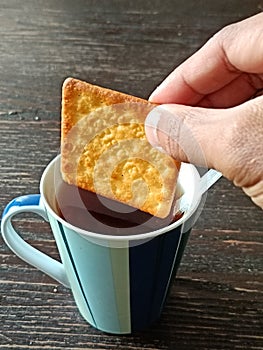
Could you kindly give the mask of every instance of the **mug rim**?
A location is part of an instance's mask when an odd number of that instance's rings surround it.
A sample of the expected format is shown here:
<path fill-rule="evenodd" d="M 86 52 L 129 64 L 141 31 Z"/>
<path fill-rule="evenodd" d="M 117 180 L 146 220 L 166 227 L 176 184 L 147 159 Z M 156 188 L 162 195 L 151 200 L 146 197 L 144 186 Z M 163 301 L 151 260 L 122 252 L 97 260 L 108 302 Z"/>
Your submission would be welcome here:
<path fill-rule="evenodd" d="M 159 229 L 144 233 L 131 235 L 113 235 L 98 233 L 86 230 L 76 226 L 68 222 L 59 216 L 53 208 L 49 201 L 45 192 L 45 182 L 46 184 L 48 173 L 49 175 L 52 170 L 54 174 L 55 165 L 60 161 L 62 155 L 59 154 L 49 162 L 42 174 L 40 182 L 40 188 L 41 200 L 49 214 L 62 224 L 69 229 L 74 231 L 86 237 L 87 238 L 91 238 L 99 241 L 103 240 L 110 241 L 138 241 L 151 239 L 159 235 L 163 234 L 172 230 L 184 224 L 196 211 L 201 201 L 201 195 L 198 196 L 192 204 L 189 210 L 179 219 L 173 223 Z M 181 167 L 189 167 L 195 174 L 191 176 L 194 181 L 194 175 L 199 181 L 200 176 L 195 166 L 191 164 L 182 163 Z"/>

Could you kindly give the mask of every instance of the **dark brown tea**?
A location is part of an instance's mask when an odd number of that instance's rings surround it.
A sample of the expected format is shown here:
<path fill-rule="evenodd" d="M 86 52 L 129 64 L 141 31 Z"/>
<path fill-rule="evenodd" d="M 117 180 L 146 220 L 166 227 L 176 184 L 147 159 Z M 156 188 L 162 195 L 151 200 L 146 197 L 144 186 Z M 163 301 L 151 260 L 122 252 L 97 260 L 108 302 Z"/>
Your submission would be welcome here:
<path fill-rule="evenodd" d="M 56 198 L 59 214 L 64 220 L 73 225 L 82 229 L 96 233 L 112 235 L 128 235 L 139 234 L 153 231 L 165 227 L 179 219 L 182 215 L 176 215 L 170 214 L 167 218 L 163 219 L 158 218 L 122 203 L 105 198 L 94 193 L 63 182 L 57 191 Z"/>

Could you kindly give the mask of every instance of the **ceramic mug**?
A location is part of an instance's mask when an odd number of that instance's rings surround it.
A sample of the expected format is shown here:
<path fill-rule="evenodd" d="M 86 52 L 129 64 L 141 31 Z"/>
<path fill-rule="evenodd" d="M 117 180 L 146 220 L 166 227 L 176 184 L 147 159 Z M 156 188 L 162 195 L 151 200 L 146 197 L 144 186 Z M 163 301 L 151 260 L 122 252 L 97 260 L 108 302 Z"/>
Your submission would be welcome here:
<path fill-rule="evenodd" d="M 60 156 L 57 156 L 45 169 L 40 182 L 40 194 L 32 194 L 16 198 L 7 205 L 3 214 L 1 228 L 4 240 L 7 244 L 19 257 L 37 268 L 72 290 L 73 295 L 80 312 L 87 322 L 96 328 L 109 333 L 123 334 L 145 329 L 159 319 L 168 294 L 169 288 L 175 276 L 180 263 L 189 234 L 202 206 L 202 196 L 196 191 L 201 180 L 199 173 L 193 165 L 187 164 L 182 164 L 178 180 L 189 201 L 190 205 L 182 218 L 166 227 L 158 230 L 142 234 L 117 236 L 98 234 L 80 229 L 67 222 L 59 216 L 56 206 L 55 193 L 56 187 L 62 180 L 60 174 L 55 176 L 55 172 L 60 168 Z M 29 212 L 38 214 L 50 223 L 62 262 L 60 262 L 37 250 L 22 239 L 12 225 L 12 219 L 16 214 Z"/>

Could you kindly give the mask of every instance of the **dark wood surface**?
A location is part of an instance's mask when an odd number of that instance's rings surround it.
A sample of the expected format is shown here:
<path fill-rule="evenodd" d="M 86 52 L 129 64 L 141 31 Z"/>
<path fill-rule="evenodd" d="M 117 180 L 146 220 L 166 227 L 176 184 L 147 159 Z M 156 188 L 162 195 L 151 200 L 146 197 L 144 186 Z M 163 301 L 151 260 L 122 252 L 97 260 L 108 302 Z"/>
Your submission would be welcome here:
<path fill-rule="evenodd" d="M 21 194 L 37 193 L 40 175 L 49 161 L 59 153 L 61 84 L 66 76 L 72 76 L 94 83 L 143 97 L 147 97 L 155 87 L 172 69 L 195 51 L 212 35 L 225 25 L 263 10 L 263 0 L 219 0 L 211 1 L 192 0 L 110 1 L 106 0 L 68 1 L 64 0 L 32 1 L 7 0 L 0 2 L 0 178 L 1 211 L 10 199 Z M 68 290 L 15 256 L 0 239 L 0 349 L 143 349 L 150 350 L 169 349 L 173 350 L 206 349 L 263 349 L 263 232 L 262 211 L 254 206 L 244 194 L 225 179 L 221 179 L 210 191 L 203 211 L 192 233 L 183 261 L 161 320 L 149 331 L 127 336 L 110 336 L 93 329 L 82 319 Z M 30 243 L 54 257 L 58 256 L 54 241 L 48 225 L 34 216 L 19 216 L 16 224 Z"/>

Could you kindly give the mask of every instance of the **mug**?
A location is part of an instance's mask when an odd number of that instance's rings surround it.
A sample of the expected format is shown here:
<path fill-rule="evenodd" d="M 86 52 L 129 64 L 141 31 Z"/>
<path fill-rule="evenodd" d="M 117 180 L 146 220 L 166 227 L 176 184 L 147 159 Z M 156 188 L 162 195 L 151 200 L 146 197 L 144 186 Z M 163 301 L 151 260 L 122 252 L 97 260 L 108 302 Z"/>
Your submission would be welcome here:
<path fill-rule="evenodd" d="M 196 168 L 189 164 L 182 164 L 178 180 L 190 204 L 187 210 L 179 220 L 163 228 L 146 233 L 115 236 L 86 231 L 72 225 L 60 217 L 56 207 L 55 193 L 57 185 L 62 181 L 61 174 L 55 175 L 60 167 L 60 156 L 57 156 L 46 168 L 41 178 L 40 185 L 40 194 L 30 194 L 13 199 L 5 208 L 2 219 L 1 228 L 4 241 L 20 258 L 47 274 L 70 289 L 80 312 L 86 321 L 99 330 L 115 334 L 127 334 L 148 328 L 160 317 L 171 285 L 178 269 L 191 229 L 199 214 L 203 202 L 202 197 L 197 190 L 199 184 L 209 172 L 201 178 Z M 49 222 L 61 257 L 61 263 L 28 244 L 21 238 L 12 225 L 12 219 L 16 214 L 28 212 L 36 213 Z"/>

